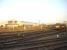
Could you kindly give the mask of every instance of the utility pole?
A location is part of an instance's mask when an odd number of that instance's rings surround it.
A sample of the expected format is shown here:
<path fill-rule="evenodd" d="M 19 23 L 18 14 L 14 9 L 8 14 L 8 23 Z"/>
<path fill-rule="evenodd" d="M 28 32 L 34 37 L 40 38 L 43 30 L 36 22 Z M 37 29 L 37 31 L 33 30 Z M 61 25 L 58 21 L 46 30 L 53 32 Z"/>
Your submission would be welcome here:
<path fill-rule="evenodd" d="M 42 24 L 40 23 L 40 19 L 39 22 L 40 30 L 42 30 Z"/>
<path fill-rule="evenodd" d="M 12 24 L 13 26 L 13 32 L 14 30 L 14 20 Z"/>
<path fill-rule="evenodd" d="M 39 29 L 41 30 L 40 25 L 40 20 L 38 21 L 39 25 Z"/>

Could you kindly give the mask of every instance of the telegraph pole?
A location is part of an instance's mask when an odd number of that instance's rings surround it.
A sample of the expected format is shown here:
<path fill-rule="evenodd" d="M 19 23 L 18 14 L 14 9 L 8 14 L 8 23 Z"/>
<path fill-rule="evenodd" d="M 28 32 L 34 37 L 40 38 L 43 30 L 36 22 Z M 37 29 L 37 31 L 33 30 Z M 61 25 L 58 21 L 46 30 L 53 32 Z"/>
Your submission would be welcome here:
<path fill-rule="evenodd" d="M 13 26 L 13 32 L 14 30 L 14 24 Z"/>
<path fill-rule="evenodd" d="M 40 30 L 42 30 L 42 26 L 39 19 L 39 22 Z"/>
<path fill-rule="evenodd" d="M 41 30 L 40 25 L 40 20 L 38 21 L 39 25 L 39 29 Z"/>

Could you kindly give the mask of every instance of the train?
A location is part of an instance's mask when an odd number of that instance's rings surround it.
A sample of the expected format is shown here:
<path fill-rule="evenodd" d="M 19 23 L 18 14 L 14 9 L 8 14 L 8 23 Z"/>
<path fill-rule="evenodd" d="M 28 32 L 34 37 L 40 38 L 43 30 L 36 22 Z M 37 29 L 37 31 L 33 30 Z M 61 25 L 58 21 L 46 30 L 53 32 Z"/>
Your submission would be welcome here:
<path fill-rule="evenodd" d="M 56 24 L 52 27 L 56 30 L 61 30 L 62 32 L 62 30 L 66 31 L 67 29 L 67 28 L 66 24 Z"/>

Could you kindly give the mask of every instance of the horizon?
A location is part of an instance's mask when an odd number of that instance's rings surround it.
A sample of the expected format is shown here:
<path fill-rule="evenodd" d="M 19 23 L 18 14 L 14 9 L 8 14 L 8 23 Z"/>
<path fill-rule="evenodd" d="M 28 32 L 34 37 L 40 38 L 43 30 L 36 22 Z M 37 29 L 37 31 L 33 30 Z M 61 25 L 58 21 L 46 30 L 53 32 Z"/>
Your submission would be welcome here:
<path fill-rule="evenodd" d="M 15 20 L 0 20 L 0 25 L 3 24 L 8 24 L 8 21 L 14 21 L 21 22 L 17 24 L 22 24 L 22 22 L 21 21 Z M 31 22 L 30 20 L 30 24 L 31 23 L 43 24 L 48 24 L 46 25 L 52 24 L 61 23 L 59 24 L 63 23 L 67 23 L 67 21 L 60 22 L 52 23 L 41 23 L 40 21 L 38 22 Z M 29 21 L 23 21 L 23 22 L 28 23 Z"/>

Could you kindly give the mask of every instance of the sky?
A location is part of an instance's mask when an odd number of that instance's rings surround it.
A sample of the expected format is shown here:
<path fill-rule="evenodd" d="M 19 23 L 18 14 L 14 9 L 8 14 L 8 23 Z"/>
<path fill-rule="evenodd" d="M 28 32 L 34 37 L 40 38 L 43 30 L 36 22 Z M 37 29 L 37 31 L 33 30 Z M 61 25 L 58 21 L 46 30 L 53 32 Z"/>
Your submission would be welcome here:
<path fill-rule="evenodd" d="M 40 21 L 42 23 L 51 23 L 62 22 L 66 20 L 67 20 L 67 17 L 66 12 L 67 14 L 66 7 L 66 0 L 0 0 L 0 20 L 12 20 L 25 21 L 38 22 Z"/>

